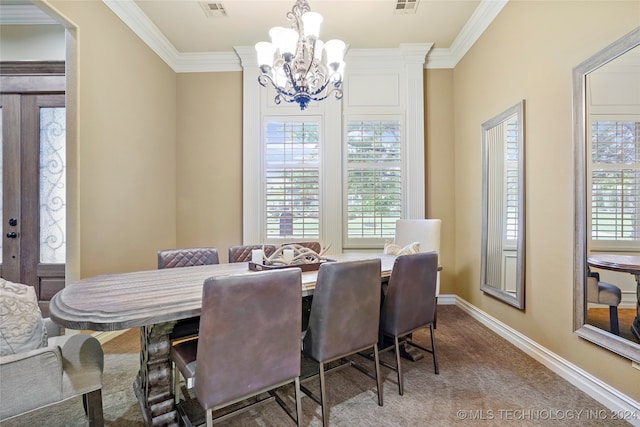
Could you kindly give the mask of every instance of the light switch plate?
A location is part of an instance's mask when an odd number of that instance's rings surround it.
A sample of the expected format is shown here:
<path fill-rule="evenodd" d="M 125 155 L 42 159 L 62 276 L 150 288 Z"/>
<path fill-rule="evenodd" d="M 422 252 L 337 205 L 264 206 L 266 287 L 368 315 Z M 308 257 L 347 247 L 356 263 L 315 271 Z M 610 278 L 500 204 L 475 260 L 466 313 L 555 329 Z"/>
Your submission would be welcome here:
<path fill-rule="evenodd" d="M 640 370 L 640 363 L 633 361 L 632 362 L 632 367 L 636 369 Z"/>

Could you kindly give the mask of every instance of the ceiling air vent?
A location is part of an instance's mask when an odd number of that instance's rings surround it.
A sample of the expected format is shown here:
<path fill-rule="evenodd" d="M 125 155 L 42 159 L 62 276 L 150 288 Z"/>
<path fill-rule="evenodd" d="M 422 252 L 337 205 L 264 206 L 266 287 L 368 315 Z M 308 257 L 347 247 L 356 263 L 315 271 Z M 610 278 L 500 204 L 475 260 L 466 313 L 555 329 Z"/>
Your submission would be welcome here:
<path fill-rule="evenodd" d="M 407 14 L 416 13 L 417 8 L 419 0 L 397 0 L 395 8 L 395 14 Z"/>
<path fill-rule="evenodd" d="M 200 6 L 201 6 L 204 12 L 207 17 L 226 17 L 227 14 L 223 5 L 221 2 L 200 2 Z"/>

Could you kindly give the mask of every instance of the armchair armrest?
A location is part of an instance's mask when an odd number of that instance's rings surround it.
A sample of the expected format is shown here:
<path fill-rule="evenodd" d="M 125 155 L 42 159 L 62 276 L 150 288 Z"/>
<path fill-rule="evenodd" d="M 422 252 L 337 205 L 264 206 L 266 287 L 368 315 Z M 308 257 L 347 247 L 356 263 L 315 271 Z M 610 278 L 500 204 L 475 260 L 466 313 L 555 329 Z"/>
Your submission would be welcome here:
<path fill-rule="evenodd" d="M 0 357 L 0 402 L 0 421 L 61 400 L 62 386 L 62 373 L 63 367 L 61 351 L 56 345 L 37 349 L 22 353 Z"/>
<path fill-rule="evenodd" d="M 48 346 L 26 352 L 0 357 L 0 421 L 76 396 L 92 392 L 101 389 L 104 358 L 102 347 L 97 339 L 87 334 L 75 334 L 50 338 Z"/>

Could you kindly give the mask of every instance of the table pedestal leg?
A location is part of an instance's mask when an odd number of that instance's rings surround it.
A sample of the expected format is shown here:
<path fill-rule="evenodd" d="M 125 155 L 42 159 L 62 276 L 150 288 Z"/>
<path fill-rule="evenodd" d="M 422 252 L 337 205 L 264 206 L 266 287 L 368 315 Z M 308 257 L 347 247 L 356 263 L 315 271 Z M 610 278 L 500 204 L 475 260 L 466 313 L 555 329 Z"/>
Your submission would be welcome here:
<path fill-rule="evenodd" d="M 136 395 L 139 401 L 146 426 L 178 427 L 179 423 L 171 388 L 171 377 L 172 373 L 169 355 L 171 344 L 169 336 L 176 322 L 172 321 L 153 325 L 140 327 L 141 346 L 140 355 L 140 369 L 133 386 Z"/>
<path fill-rule="evenodd" d="M 400 356 L 411 361 L 418 361 L 424 357 L 424 353 L 420 350 L 416 348 L 406 342 L 400 345 Z"/>

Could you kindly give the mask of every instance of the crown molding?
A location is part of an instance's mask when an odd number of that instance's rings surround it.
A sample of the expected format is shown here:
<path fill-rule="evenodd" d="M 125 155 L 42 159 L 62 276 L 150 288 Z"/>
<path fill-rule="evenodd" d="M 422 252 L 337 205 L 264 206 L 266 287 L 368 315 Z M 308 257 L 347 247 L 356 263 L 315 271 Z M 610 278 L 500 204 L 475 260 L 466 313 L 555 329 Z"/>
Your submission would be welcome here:
<path fill-rule="evenodd" d="M 177 73 L 238 71 L 243 70 L 237 52 L 212 52 L 182 53 L 177 50 L 135 3 L 134 0 L 102 0 L 116 15 Z M 443 48 L 427 49 L 428 54 L 424 67 L 436 69 L 453 69 L 500 12 L 509 0 L 481 0 L 477 8 L 449 48 Z M 372 49 L 375 54 L 381 53 L 381 49 Z"/>
<path fill-rule="evenodd" d="M 454 57 L 452 53 L 450 48 L 433 48 L 428 54 L 427 59 L 425 64 L 425 68 L 430 69 L 453 69 L 457 62 Z"/>
<path fill-rule="evenodd" d="M 482 0 L 470 18 L 464 26 L 450 47 L 450 54 L 453 65 L 451 68 L 454 68 L 457 64 L 480 37 L 497 16 L 509 0 Z"/>
<path fill-rule="evenodd" d="M 105 5 L 114 13 L 166 63 L 176 72 L 178 61 L 180 55 L 178 51 L 164 35 L 137 5 L 133 0 L 102 0 Z"/>

